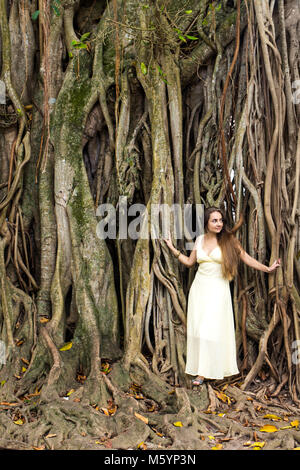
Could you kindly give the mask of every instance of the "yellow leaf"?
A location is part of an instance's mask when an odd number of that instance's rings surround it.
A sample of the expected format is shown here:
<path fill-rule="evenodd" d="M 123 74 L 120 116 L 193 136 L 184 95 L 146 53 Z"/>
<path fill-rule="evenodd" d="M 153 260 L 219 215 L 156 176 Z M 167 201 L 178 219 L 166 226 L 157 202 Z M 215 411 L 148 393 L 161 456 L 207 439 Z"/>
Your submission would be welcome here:
<path fill-rule="evenodd" d="M 259 449 L 263 448 L 265 444 L 264 440 L 263 442 L 254 442 L 253 445 L 252 443 L 250 447 L 255 447 L 253 448 Z"/>
<path fill-rule="evenodd" d="M 231 402 L 230 398 L 223 392 L 221 392 L 215 391 L 216 395 L 221 401 L 225 403 L 230 404 Z"/>
<path fill-rule="evenodd" d="M 74 393 L 75 390 L 74 389 L 70 389 L 67 393 L 66 396 L 70 396 L 73 392 Z"/>
<path fill-rule="evenodd" d="M 292 450 L 300 450 L 300 447 L 295 447 L 297 448 L 293 448 Z"/>
<path fill-rule="evenodd" d="M 23 366 L 22 368 L 22 372 L 26 372 L 27 368 Z"/>
<path fill-rule="evenodd" d="M 293 421 L 290 423 L 292 427 L 298 427 L 299 425 L 299 420 L 294 420 L 296 421 Z"/>
<path fill-rule="evenodd" d="M 72 342 L 67 342 L 64 346 L 60 348 L 60 351 L 66 351 L 72 348 Z"/>
<path fill-rule="evenodd" d="M 220 413 L 216 416 L 223 417 L 225 416 L 225 413 Z"/>
<path fill-rule="evenodd" d="M 209 440 L 213 440 L 216 438 L 214 436 L 210 435 L 208 436 Z"/>
<path fill-rule="evenodd" d="M 135 412 L 134 415 L 135 413 L 136 418 L 140 419 L 142 421 L 146 424 L 148 424 L 148 418 L 145 417 Z"/>
<path fill-rule="evenodd" d="M 102 407 L 101 410 L 106 416 L 110 416 L 109 411 L 108 412 L 107 408 Z"/>
<path fill-rule="evenodd" d="M 147 448 L 146 444 L 145 444 L 143 440 L 142 442 L 138 444 L 137 448 L 142 448 L 140 449 L 146 450 Z"/>
<path fill-rule="evenodd" d="M 217 444 L 217 445 L 211 448 L 211 450 L 221 450 L 223 448 L 222 444 Z"/>
<path fill-rule="evenodd" d="M 282 419 L 282 418 L 276 415 L 272 414 L 267 414 L 262 417 L 265 419 L 269 419 L 274 421 L 278 421 Z"/>
<path fill-rule="evenodd" d="M 178 422 L 174 422 L 173 425 L 176 427 L 183 427 L 183 425 L 181 421 L 176 421 Z"/>
<path fill-rule="evenodd" d="M 39 319 L 40 323 L 46 323 L 50 321 L 50 319 L 46 317 L 40 317 Z"/>
<path fill-rule="evenodd" d="M 245 446 L 251 446 L 251 441 L 247 441 L 242 445 Z"/>
<path fill-rule="evenodd" d="M 260 429 L 261 432 L 265 432 L 270 433 L 278 431 L 277 427 L 273 425 L 266 425 L 261 428 Z"/>
<path fill-rule="evenodd" d="M 22 419 L 19 419 L 14 421 L 13 420 L 14 424 L 19 425 L 23 425 L 24 423 Z"/>

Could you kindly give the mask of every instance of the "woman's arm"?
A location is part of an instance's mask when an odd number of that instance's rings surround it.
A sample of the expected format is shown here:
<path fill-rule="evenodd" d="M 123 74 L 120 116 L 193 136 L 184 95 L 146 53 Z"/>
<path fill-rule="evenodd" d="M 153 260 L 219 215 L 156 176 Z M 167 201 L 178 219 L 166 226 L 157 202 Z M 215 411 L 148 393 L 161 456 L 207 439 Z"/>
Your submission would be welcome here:
<path fill-rule="evenodd" d="M 277 260 L 269 267 L 261 263 L 249 255 L 246 251 L 241 248 L 240 257 L 240 258 L 244 263 L 253 268 L 267 273 L 271 273 L 277 269 L 280 265 L 281 262 L 280 259 Z"/>
<path fill-rule="evenodd" d="M 164 240 L 171 251 L 178 259 L 181 263 L 190 268 L 191 267 L 195 264 L 197 260 L 196 251 L 196 245 L 194 245 L 194 247 L 189 257 L 183 254 L 178 250 L 175 248 L 173 244 L 170 235 L 169 238 Z"/>

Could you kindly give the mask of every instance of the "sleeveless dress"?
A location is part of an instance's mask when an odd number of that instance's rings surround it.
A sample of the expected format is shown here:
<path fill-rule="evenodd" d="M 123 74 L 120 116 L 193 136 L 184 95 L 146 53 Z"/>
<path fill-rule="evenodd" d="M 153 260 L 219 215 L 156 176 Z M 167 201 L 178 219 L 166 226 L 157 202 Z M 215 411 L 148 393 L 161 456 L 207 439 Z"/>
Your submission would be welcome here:
<path fill-rule="evenodd" d="M 197 261 L 199 265 L 188 295 L 187 322 L 187 341 L 186 374 L 203 376 L 208 379 L 222 379 L 227 376 L 231 376 L 239 373 L 236 358 L 235 334 L 232 303 L 229 282 L 223 277 L 221 268 L 222 254 L 220 247 L 215 247 L 208 256 L 202 247 L 204 235 L 200 235 L 197 239 L 194 247 L 197 253 Z"/>

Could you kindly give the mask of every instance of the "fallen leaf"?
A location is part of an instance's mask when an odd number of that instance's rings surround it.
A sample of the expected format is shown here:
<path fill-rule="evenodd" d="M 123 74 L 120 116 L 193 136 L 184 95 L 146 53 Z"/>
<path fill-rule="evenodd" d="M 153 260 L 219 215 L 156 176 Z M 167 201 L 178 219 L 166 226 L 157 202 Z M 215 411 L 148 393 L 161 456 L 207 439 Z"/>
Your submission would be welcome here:
<path fill-rule="evenodd" d="M 10 402 L 2 401 L 4 402 L 0 402 L 0 405 L 5 406 L 15 406 L 19 404 L 16 402 Z"/>
<path fill-rule="evenodd" d="M 245 442 L 244 442 L 243 446 L 251 446 L 251 441 L 247 441 Z"/>
<path fill-rule="evenodd" d="M 39 320 L 40 323 L 46 323 L 50 321 L 50 319 L 46 317 L 40 317 Z"/>
<path fill-rule="evenodd" d="M 183 425 L 181 421 L 176 421 L 178 422 L 174 422 L 173 425 L 176 427 L 183 427 Z"/>
<path fill-rule="evenodd" d="M 147 448 L 146 444 L 145 444 L 143 440 L 142 442 L 138 444 L 137 448 L 139 449 L 140 448 L 144 450 L 148 449 Z"/>
<path fill-rule="evenodd" d="M 67 393 L 66 396 L 70 396 L 73 392 L 74 393 L 75 390 L 74 389 L 70 389 Z"/>
<path fill-rule="evenodd" d="M 26 373 L 27 368 L 23 366 L 22 369 L 23 374 L 25 371 Z"/>
<path fill-rule="evenodd" d="M 45 450 L 45 445 L 43 445 L 39 447 L 33 446 L 32 448 L 33 450 L 42 451 L 40 450 Z"/>
<path fill-rule="evenodd" d="M 142 421 L 146 424 L 148 424 L 149 421 L 148 418 L 147 418 L 143 416 L 138 413 L 135 412 L 134 414 L 136 418 L 140 419 Z"/>
<path fill-rule="evenodd" d="M 56 434 L 52 433 L 54 434 L 49 434 L 44 437 L 46 438 L 52 438 L 57 436 L 57 434 Z"/>
<path fill-rule="evenodd" d="M 290 423 L 292 427 L 296 427 L 296 429 L 299 425 L 299 420 L 294 420 L 296 421 L 293 421 Z"/>
<path fill-rule="evenodd" d="M 66 351 L 72 348 L 72 344 L 73 345 L 71 341 L 69 342 L 68 342 L 58 350 L 62 351 Z"/>
<path fill-rule="evenodd" d="M 19 425 L 23 425 L 24 423 L 22 419 L 19 419 L 14 421 L 13 420 L 14 424 Z"/>
<path fill-rule="evenodd" d="M 282 418 L 276 415 L 272 414 L 267 414 L 262 417 L 265 419 L 269 419 L 273 421 L 277 421 L 282 420 Z"/>
<path fill-rule="evenodd" d="M 217 445 L 211 448 L 211 450 L 221 450 L 223 448 L 222 444 L 217 444 Z"/>
<path fill-rule="evenodd" d="M 215 391 L 216 396 L 223 402 L 229 404 L 231 403 L 231 399 L 223 392 L 221 392 Z"/>
<path fill-rule="evenodd" d="M 300 450 L 300 447 L 295 447 L 297 448 L 293 448 L 292 450 Z"/>
<path fill-rule="evenodd" d="M 250 445 L 250 447 L 253 447 L 255 449 L 260 449 L 264 447 L 265 443 L 264 441 L 260 442 L 255 442 Z"/>
<path fill-rule="evenodd" d="M 27 359 L 23 358 L 21 358 L 21 361 L 27 365 L 29 365 L 29 361 Z"/>
<path fill-rule="evenodd" d="M 272 433 L 278 431 L 277 427 L 273 425 L 264 425 L 263 427 L 259 429 L 262 432 Z"/>

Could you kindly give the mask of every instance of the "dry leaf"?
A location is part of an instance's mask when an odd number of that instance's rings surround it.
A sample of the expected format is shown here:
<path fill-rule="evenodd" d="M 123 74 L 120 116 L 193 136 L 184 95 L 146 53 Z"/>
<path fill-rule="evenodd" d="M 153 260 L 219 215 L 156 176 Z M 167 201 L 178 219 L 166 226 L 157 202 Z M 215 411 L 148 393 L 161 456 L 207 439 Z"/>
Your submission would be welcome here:
<path fill-rule="evenodd" d="M 136 418 L 140 419 L 142 421 L 146 424 L 148 424 L 149 421 L 148 418 L 145 417 L 135 412 L 134 414 Z"/>
<path fill-rule="evenodd" d="M 277 421 L 282 420 L 282 418 L 276 415 L 272 414 L 267 414 L 262 417 L 265 419 L 269 419 L 273 421 Z"/>
<path fill-rule="evenodd" d="M 52 438 L 57 436 L 57 434 L 48 434 L 48 435 L 44 437 L 46 438 Z"/>
<path fill-rule="evenodd" d="M 46 317 L 40 317 L 39 320 L 40 323 L 46 323 L 50 321 L 50 319 Z"/>
<path fill-rule="evenodd" d="M 278 431 L 277 427 L 273 425 L 266 425 L 261 428 L 260 429 L 261 433 L 262 432 L 272 433 Z"/>
<path fill-rule="evenodd" d="M 106 416 L 110 416 L 109 412 L 107 408 L 101 407 L 100 409 Z"/>
<path fill-rule="evenodd" d="M 68 342 L 58 350 L 62 351 L 66 351 L 72 348 L 72 342 L 70 342 L 72 341 Z"/>
<path fill-rule="evenodd" d="M 251 447 L 255 448 L 253 449 L 256 450 L 260 449 L 264 447 L 265 443 L 264 441 L 260 442 L 253 442 L 255 443 L 251 444 L 250 448 Z"/>
<path fill-rule="evenodd" d="M 22 419 L 19 419 L 14 421 L 13 420 L 14 424 L 19 425 L 23 425 L 24 423 Z"/>
<path fill-rule="evenodd" d="M 73 392 L 74 394 L 75 389 L 71 389 L 67 392 L 66 396 L 70 396 Z"/>
<path fill-rule="evenodd" d="M 296 429 L 299 425 L 299 420 L 294 420 L 296 421 L 293 421 L 290 423 L 292 427 L 296 427 Z"/>
<path fill-rule="evenodd" d="M 247 441 L 245 442 L 244 442 L 243 446 L 251 446 L 251 441 Z"/>
<path fill-rule="evenodd" d="M 173 425 L 176 427 L 183 427 L 183 425 L 181 421 L 176 421 L 178 422 L 174 422 Z"/>
<path fill-rule="evenodd" d="M 217 444 L 217 445 L 211 448 L 211 450 L 221 450 L 223 448 L 222 444 Z"/>
<path fill-rule="evenodd" d="M 144 450 L 148 449 L 147 448 L 146 444 L 142 441 L 142 442 L 138 444 L 137 448 L 139 449 L 140 448 Z"/>

